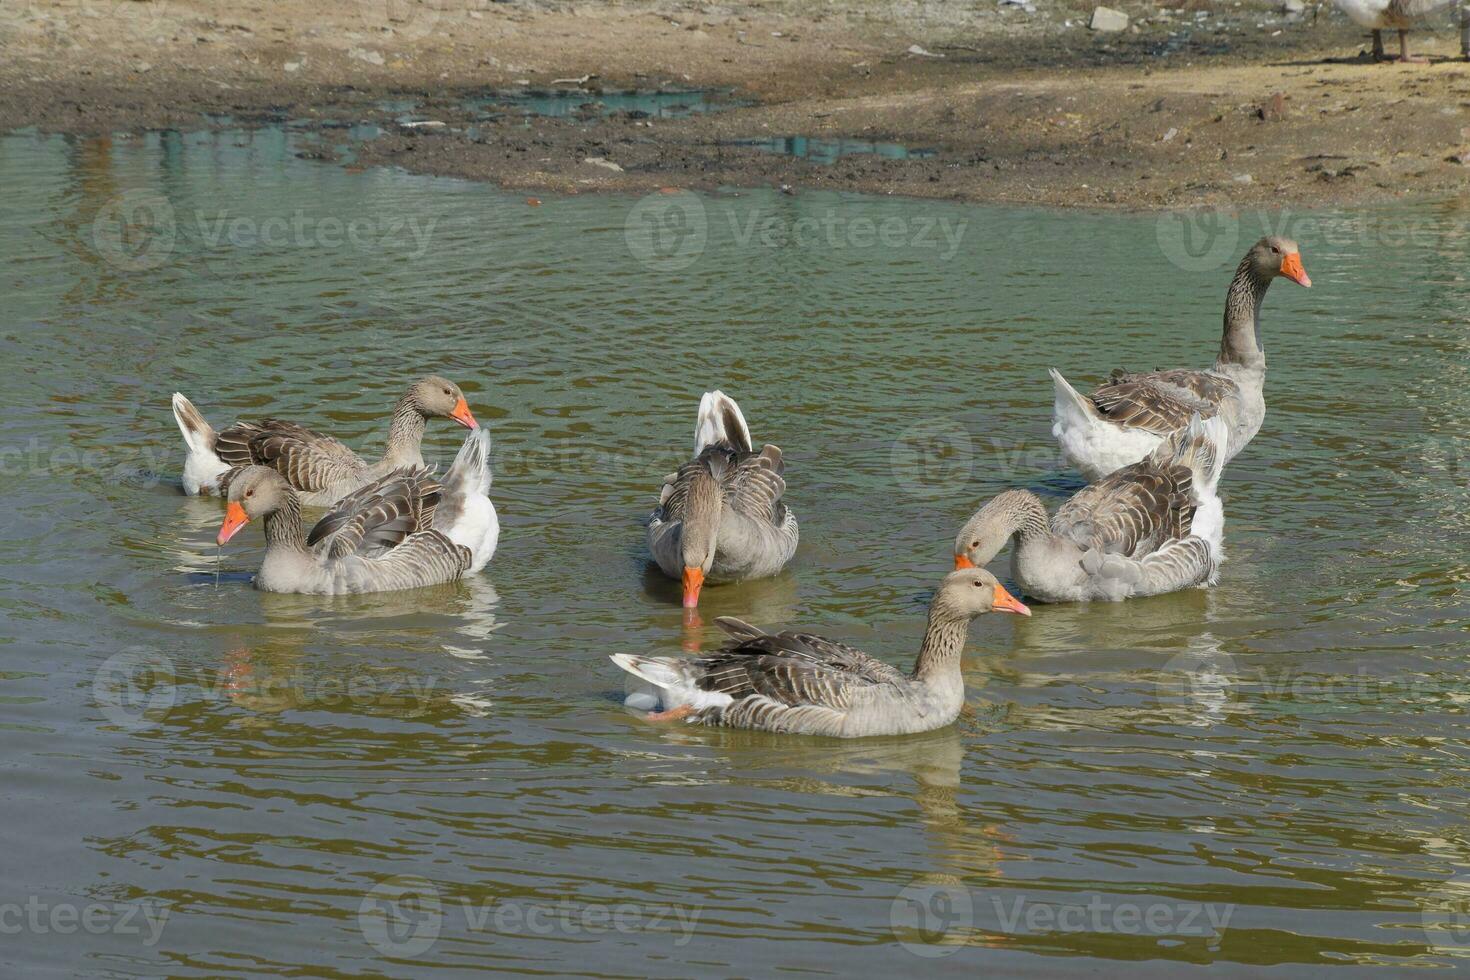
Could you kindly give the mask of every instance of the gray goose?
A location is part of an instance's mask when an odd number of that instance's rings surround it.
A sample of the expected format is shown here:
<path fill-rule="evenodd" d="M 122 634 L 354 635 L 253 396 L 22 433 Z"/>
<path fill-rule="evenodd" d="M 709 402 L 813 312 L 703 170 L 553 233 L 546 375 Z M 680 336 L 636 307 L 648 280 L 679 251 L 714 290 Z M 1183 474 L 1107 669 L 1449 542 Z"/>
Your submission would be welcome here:
<path fill-rule="evenodd" d="M 791 559 L 798 544 L 798 526 L 793 512 L 784 503 L 784 462 L 780 448 L 770 444 L 755 452 L 746 421 L 735 401 L 717 390 L 703 394 L 695 427 L 694 458 L 665 479 L 658 504 L 647 521 L 648 550 L 665 575 L 682 581 L 684 608 L 695 609 L 704 582 L 729 582 L 777 574 Z"/>
<path fill-rule="evenodd" d="M 488 432 L 479 428 L 469 435 L 442 483 L 423 467 L 402 467 L 347 495 L 307 533 L 301 518 L 302 497 L 277 470 L 261 466 L 246 467 L 231 478 L 225 517 L 216 540 L 222 547 L 249 521 L 263 520 L 266 552 L 254 585 L 263 591 L 332 595 L 398 590 L 445 583 L 482 569 L 494 554 L 500 526 L 487 493 L 490 484 Z"/>
<path fill-rule="evenodd" d="M 347 494 L 399 468 L 424 466 L 421 445 L 427 418 L 446 417 L 474 430 L 478 426 L 458 385 L 438 376 L 426 376 L 415 381 L 395 405 L 383 459 L 370 464 L 338 440 L 287 420 L 269 419 L 258 422 L 239 422 L 217 433 L 183 394 L 175 393 L 172 399 L 174 415 L 189 450 L 183 473 L 183 486 L 187 494 L 226 495 L 231 480 L 246 466 L 266 466 L 280 473 L 301 495 L 302 502 L 314 506 L 331 506 Z"/>
<path fill-rule="evenodd" d="M 1222 559 L 1223 507 L 1216 490 L 1223 463 L 1225 424 L 1219 416 L 1205 421 L 1196 414 L 1187 426 L 1174 432 L 1150 456 L 1092 483 L 1067 500 L 1049 520 L 1040 498 L 1026 490 L 1009 490 L 988 501 L 963 527 L 955 539 L 955 568 L 984 567 L 1013 538 L 1012 571 L 1025 597 L 1044 602 L 1114 600 L 1165 593 L 1215 582 Z"/>
<path fill-rule="evenodd" d="M 1081 396 L 1055 368 L 1050 371 L 1054 386 L 1054 420 L 1052 430 L 1067 460 L 1092 481 L 1146 457 L 1171 433 L 1187 423 L 1195 413 L 1206 419 L 1219 415 L 1227 422 L 1229 437 L 1223 461 L 1230 461 L 1258 433 L 1265 416 L 1264 388 L 1265 356 L 1259 342 L 1260 309 L 1269 286 L 1277 278 L 1287 278 L 1305 287 L 1311 286 L 1295 242 L 1271 235 L 1256 242 L 1241 260 L 1227 294 L 1220 354 L 1212 368 L 1198 371 L 1185 369 L 1144 373 L 1116 372 L 1089 397 Z"/>
<path fill-rule="evenodd" d="M 648 716 L 655 720 L 684 719 L 686 723 L 786 733 L 846 737 L 911 734 L 946 727 L 958 717 L 966 697 L 960 662 L 971 619 L 993 611 L 1031 615 L 1027 607 L 1010 595 L 986 569 L 969 569 L 948 574 L 931 602 L 926 633 L 912 672 L 907 674 L 854 648 L 805 632 L 769 633 L 734 618 L 720 617 L 715 621 L 733 639 L 721 651 L 696 658 L 658 657 L 614 653 L 610 658 L 620 667 L 658 689 L 665 710 Z"/>

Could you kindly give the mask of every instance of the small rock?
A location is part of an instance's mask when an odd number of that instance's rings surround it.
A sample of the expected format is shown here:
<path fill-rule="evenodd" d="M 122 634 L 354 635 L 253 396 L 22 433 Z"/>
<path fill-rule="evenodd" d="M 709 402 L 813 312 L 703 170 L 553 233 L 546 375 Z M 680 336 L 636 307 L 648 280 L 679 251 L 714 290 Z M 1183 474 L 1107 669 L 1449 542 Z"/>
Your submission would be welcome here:
<path fill-rule="evenodd" d="M 1233 182 L 1244 185 L 1248 185 L 1253 183 L 1253 177 L 1250 173 L 1237 174 L 1232 178 Z"/>
<path fill-rule="evenodd" d="M 1178 134 L 1178 128 L 1171 127 L 1160 139 L 1164 142 L 1171 142 Z"/>
<path fill-rule="evenodd" d="M 404 121 L 399 123 L 400 127 L 405 130 L 412 131 L 431 131 L 444 128 L 446 125 L 443 121 L 433 120 L 424 120 L 422 121 Z"/>
<path fill-rule="evenodd" d="M 1129 15 L 1115 9 L 1099 6 L 1094 9 L 1089 24 L 1090 29 L 1100 32 L 1120 32 L 1126 30 L 1129 25 Z"/>
<path fill-rule="evenodd" d="M 1304 14 L 1306 7 L 1304 0 L 1283 0 L 1281 11 L 1288 16 L 1300 16 Z"/>
<path fill-rule="evenodd" d="M 288 73 L 293 73 L 300 70 L 303 65 L 299 62 L 286 62 L 283 66 L 284 71 Z"/>
<path fill-rule="evenodd" d="M 384 64 L 384 58 L 382 54 L 374 50 L 354 47 L 355 48 L 349 48 L 347 54 L 351 58 L 375 65 L 380 66 Z"/>
<path fill-rule="evenodd" d="M 906 53 L 916 56 L 938 58 L 943 58 L 944 55 L 935 53 L 927 50 L 919 45 L 914 44 L 907 49 Z"/>
<path fill-rule="evenodd" d="M 529 197 L 524 201 L 528 206 L 539 207 L 542 203 L 539 198 Z"/>
<path fill-rule="evenodd" d="M 151 63 L 145 62 L 140 62 L 135 67 L 135 71 L 138 73 L 146 73 L 152 70 L 152 66 Z"/>
<path fill-rule="evenodd" d="M 616 163 L 601 157 L 588 157 L 583 160 L 583 164 L 589 164 L 620 173 L 624 172 L 624 168 Z"/>
<path fill-rule="evenodd" d="M 1446 158 L 1448 162 L 1457 163 L 1463 166 L 1470 167 L 1470 147 Z"/>

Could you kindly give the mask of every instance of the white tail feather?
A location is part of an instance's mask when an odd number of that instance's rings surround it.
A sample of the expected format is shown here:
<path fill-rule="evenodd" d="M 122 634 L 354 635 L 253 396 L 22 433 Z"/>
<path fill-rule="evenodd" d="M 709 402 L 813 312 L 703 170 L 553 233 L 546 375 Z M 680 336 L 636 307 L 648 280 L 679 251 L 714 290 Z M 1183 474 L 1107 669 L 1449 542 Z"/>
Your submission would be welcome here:
<path fill-rule="evenodd" d="M 459 498 L 459 513 L 451 525 L 444 529 L 450 540 L 469 549 L 471 553 L 470 573 L 477 573 L 491 560 L 497 547 L 499 530 L 498 516 L 488 494 L 491 483 L 489 463 L 490 440 L 488 430 L 479 427 L 468 435 L 443 481 L 445 492 Z"/>
<path fill-rule="evenodd" d="M 219 478 L 230 469 L 215 452 L 217 433 L 190 401 L 177 391 L 172 397 L 173 414 L 189 450 L 183 467 L 182 482 L 186 494 L 215 493 L 219 492 Z"/>
<path fill-rule="evenodd" d="M 483 495 L 488 493 L 492 480 L 489 463 L 490 440 L 488 430 L 482 427 L 472 431 L 466 438 L 443 482 L 446 488 L 469 495 Z"/>
<path fill-rule="evenodd" d="M 753 444 L 747 424 L 737 403 L 721 391 L 717 390 L 702 395 L 696 423 L 694 455 L 697 456 L 710 446 L 725 442 L 748 451 L 753 451 Z"/>

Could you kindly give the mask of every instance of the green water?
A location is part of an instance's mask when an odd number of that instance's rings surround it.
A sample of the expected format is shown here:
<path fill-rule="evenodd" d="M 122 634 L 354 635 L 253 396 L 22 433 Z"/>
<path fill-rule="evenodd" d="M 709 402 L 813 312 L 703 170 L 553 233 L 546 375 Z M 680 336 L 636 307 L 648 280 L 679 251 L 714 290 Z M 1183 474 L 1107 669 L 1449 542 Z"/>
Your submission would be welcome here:
<path fill-rule="evenodd" d="M 1226 220 L 1220 259 L 1194 260 L 1174 219 L 1007 210 L 836 194 L 544 198 L 540 208 L 486 186 L 302 161 L 289 134 L 268 130 L 108 139 L 0 138 L 3 386 L 0 414 L 0 724 L 4 725 L 0 963 L 13 975 L 448 975 L 489 970 L 618 976 L 715 974 L 1176 975 L 1187 967 L 1299 977 L 1337 966 L 1454 967 L 1470 945 L 1466 641 L 1469 296 L 1465 204 Z M 1225 474 L 1227 565 L 1215 590 L 977 622 L 964 660 L 972 711 L 954 728 L 922 737 L 842 743 L 652 725 L 626 712 L 610 651 L 678 652 L 716 643 L 714 627 L 683 629 L 677 591 L 646 564 L 640 522 L 686 451 L 700 391 L 718 386 L 740 400 L 757 438 L 781 445 L 803 544 L 785 576 L 705 591 L 701 614 L 816 627 L 907 666 L 958 524 L 989 495 L 1018 484 L 1057 499 L 1079 486 L 1051 443 L 1049 365 L 1089 382 L 1113 369 L 1208 364 L 1231 265 L 1262 224 L 1288 220 L 1299 236 L 1314 289 L 1273 288 L 1262 335 L 1271 360 L 1266 428 Z M 170 392 L 184 390 L 216 424 L 271 413 L 319 425 L 372 452 L 404 380 L 430 368 L 457 380 L 492 433 L 502 546 L 484 575 L 444 589 L 334 600 L 259 594 L 246 585 L 263 540 L 247 528 L 215 563 L 219 503 L 183 498 Z M 425 454 L 446 460 L 461 434 L 433 424 Z"/>

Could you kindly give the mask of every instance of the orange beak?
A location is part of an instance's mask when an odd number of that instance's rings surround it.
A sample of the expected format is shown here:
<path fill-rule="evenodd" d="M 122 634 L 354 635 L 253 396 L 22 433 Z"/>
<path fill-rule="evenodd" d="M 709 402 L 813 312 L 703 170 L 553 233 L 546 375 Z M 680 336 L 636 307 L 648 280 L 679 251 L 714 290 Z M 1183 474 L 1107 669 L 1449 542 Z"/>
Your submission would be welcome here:
<path fill-rule="evenodd" d="M 1014 613 L 1030 617 L 1032 612 L 1027 607 L 1013 596 L 1001 585 L 997 583 L 994 590 L 993 610 Z"/>
<path fill-rule="evenodd" d="M 466 427 L 472 429 L 478 428 L 478 424 L 471 412 L 465 398 L 461 397 L 457 402 L 449 417 Z"/>
<path fill-rule="evenodd" d="M 1283 258 L 1280 269 L 1280 274 L 1295 281 L 1301 286 L 1310 288 L 1312 283 L 1303 266 L 1300 253 L 1294 252 L 1288 254 Z"/>
<path fill-rule="evenodd" d="M 217 535 L 217 544 L 222 546 L 232 538 L 238 530 L 248 522 L 249 518 L 239 502 L 230 502 L 227 506 L 225 518 Z"/>
<path fill-rule="evenodd" d="M 954 557 L 954 566 L 956 571 L 978 567 L 964 554 L 956 554 Z"/>
<path fill-rule="evenodd" d="M 699 594 L 705 577 L 703 571 L 696 567 L 685 567 L 682 574 L 683 596 L 683 608 L 692 609 L 697 606 Z"/>

